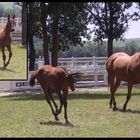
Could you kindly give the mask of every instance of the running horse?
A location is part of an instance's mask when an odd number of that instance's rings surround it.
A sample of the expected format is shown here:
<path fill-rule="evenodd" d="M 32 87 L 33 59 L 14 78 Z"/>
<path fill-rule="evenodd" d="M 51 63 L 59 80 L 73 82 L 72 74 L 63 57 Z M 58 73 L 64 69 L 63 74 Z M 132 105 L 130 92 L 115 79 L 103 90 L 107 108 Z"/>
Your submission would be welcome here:
<path fill-rule="evenodd" d="M 11 18 L 13 19 L 10 19 L 10 15 L 8 15 L 8 20 L 6 25 L 5 28 L 0 30 L 0 47 L 2 50 L 3 66 L 4 64 L 3 68 L 5 69 L 6 67 L 10 62 L 11 56 L 12 58 L 11 43 L 12 39 L 11 38 L 11 34 L 10 36 L 11 32 L 15 31 L 14 30 L 15 23 L 14 18 L 15 20 L 15 15 Z M 9 52 L 9 58 L 6 64 L 6 61 L 5 48 L 6 46 Z"/>
<path fill-rule="evenodd" d="M 106 63 L 106 67 L 108 74 L 108 82 L 110 89 L 111 95 L 110 102 L 110 106 L 111 108 L 113 103 L 113 110 L 116 110 L 117 108 L 115 98 L 115 93 L 121 82 L 122 81 L 124 81 L 128 83 L 128 91 L 125 103 L 124 102 L 123 108 L 124 112 L 126 110 L 127 104 L 131 97 L 131 92 L 133 85 L 133 84 L 137 84 L 140 83 L 140 52 L 136 52 L 134 55 L 130 56 L 127 54 L 123 52 L 117 52 L 119 53 L 115 53 L 109 57 Z"/>
<path fill-rule="evenodd" d="M 33 72 L 30 78 L 29 83 L 30 86 L 34 86 L 35 84 L 35 79 L 37 79 L 41 86 L 44 92 L 46 100 L 50 107 L 51 107 L 52 113 L 54 116 L 56 121 L 58 121 L 59 120 L 57 116 L 61 113 L 62 106 L 64 105 L 64 116 L 66 123 L 66 124 L 70 124 L 68 120 L 67 113 L 67 103 L 68 89 L 71 89 L 73 91 L 75 90 L 74 83 L 74 76 L 73 78 L 74 73 L 71 72 L 65 68 L 58 67 L 54 67 L 50 65 L 44 65 L 39 69 Z M 60 100 L 60 105 L 59 110 L 57 105 L 55 102 L 55 100 L 54 102 L 52 95 L 54 91 L 58 96 Z M 55 109 L 55 111 L 52 105 L 53 102 Z M 63 93 L 60 92 L 62 91 Z M 51 102 L 52 100 L 52 104 Z"/>

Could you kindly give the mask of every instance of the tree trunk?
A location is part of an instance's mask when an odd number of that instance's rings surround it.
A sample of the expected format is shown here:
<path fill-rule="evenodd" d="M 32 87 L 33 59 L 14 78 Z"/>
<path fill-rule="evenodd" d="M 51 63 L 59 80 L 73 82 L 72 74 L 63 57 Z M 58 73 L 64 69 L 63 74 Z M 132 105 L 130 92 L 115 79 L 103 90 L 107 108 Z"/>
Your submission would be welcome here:
<path fill-rule="evenodd" d="M 109 26 L 108 39 L 108 57 L 110 57 L 113 53 L 113 19 L 112 21 L 113 17 L 113 9 L 112 4 L 110 1 L 108 4 L 110 13 Z"/>
<path fill-rule="evenodd" d="M 22 44 L 25 48 L 27 45 L 27 2 L 23 2 L 22 7 Z"/>
<path fill-rule="evenodd" d="M 28 38 L 29 52 L 29 71 L 33 71 L 35 67 L 35 52 L 33 38 L 33 22 L 32 24 L 33 18 L 32 20 L 33 16 L 32 18 L 33 7 L 33 3 L 29 3 L 29 10 L 28 19 L 30 19 L 30 22 L 28 22 Z"/>
<path fill-rule="evenodd" d="M 54 6 L 53 10 L 54 8 L 53 13 L 53 25 L 52 29 L 53 27 L 52 41 L 52 51 L 51 58 L 52 66 L 57 66 L 58 56 L 58 22 L 59 18 L 58 13 L 57 4 L 54 4 Z"/>
<path fill-rule="evenodd" d="M 47 29 L 46 20 L 47 14 L 45 10 L 46 6 L 45 8 L 45 4 L 43 1 L 41 4 L 41 22 L 42 26 L 43 40 L 43 47 L 44 61 L 45 66 L 46 64 L 50 64 L 49 59 L 48 44 L 47 37 L 48 39 L 47 33 Z"/>
<path fill-rule="evenodd" d="M 110 57 L 113 53 L 113 39 L 112 38 L 108 38 L 107 47 L 108 45 L 108 57 Z"/>

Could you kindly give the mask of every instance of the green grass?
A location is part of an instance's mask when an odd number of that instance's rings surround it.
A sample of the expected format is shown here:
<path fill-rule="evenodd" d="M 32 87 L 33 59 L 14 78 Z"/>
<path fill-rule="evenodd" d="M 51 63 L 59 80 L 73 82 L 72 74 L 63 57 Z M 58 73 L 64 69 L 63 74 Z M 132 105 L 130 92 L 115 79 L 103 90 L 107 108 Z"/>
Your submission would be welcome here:
<path fill-rule="evenodd" d="M 126 98 L 126 89 L 119 89 L 116 95 L 116 100 L 119 110 L 117 111 L 112 111 L 108 106 L 110 95 L 108 91 L 102 92 L 76 91 L 69 94 L 68 99 L 68 117 L 71 124 L 73 124 L 73 128 L 72 126 L 65 125 L 64 114 L 64 110 L 59 116 L 59 122 L 55 121 L 50 108 L 46 101 L 45 102 L 44 94 L 34 94 L 36 93 L 40 93 L 40 91 L 36 91 L 20 92 L 21 96 L 0 97 L 0 136 L 3 137 L 140 137 L 140 100 L 139 89 L 134 88 L 133 91 L 132 97 L 128 104 L 126 113 L 121 111 L 123 104 Z M 59 104 L 58 99 L 55 95 L 55 101 Z"/>
<path fill-rule="evenodd" d="M 14 44 L 16 45 L 12 45 L 12 51 L 13 55 L 11 59 L 10 64 L 5 68 L 7 69 L 3 69 L 3 63 L 2 56 L 2 52 L 0 52 L 0 80 L 12 80 L 27 79 L 27 52 L 26 48 L 23 47 L 19 44 Z M 5 51 L 6 55 L 6 59 L 8 59 L 9 55 L 9 53 L 6 47 Z M 7 60 L 6 61 L 7 63 Z"/>

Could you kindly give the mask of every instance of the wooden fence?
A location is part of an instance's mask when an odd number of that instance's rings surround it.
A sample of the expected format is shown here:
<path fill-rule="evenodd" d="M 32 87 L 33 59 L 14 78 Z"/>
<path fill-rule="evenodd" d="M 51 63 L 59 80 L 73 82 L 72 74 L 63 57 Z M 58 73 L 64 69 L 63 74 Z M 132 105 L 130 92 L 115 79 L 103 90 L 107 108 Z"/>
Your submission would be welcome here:
<path fill-rule="evenodd" d="M 75 72 L 79 73 L 75 76 L 76 86 L 77 87 L 81 87 L 98 86 L 106 86 L 107 84 L 107 72 L 105 68 L 105 64 L 107 59 L 107 57 L 98 57 L 92 56 L 94 57 L 80 57 L 62 58 L 58 58 L 58 66 L 63 67 L 67 67 L 65 68 L 72 70 L 70 71 Z M 43 65 L 44 61 L 42 60 L 36 60 L 36 64 L 38 65 L 37 69 L 41 67 Z"/>
<path fill-rule="evenodd" d="M 16 17 L 15 20 L 15 25 L 16 23 L 15 28 L 17 30 L 21 30 L 22 26 L 21 18 L 20 17 Z M 5 26 L 7 22 L 7 17 L 0 17 L 0 28 L 6 27 Z"/>
<path fill-rule="evenodd" d="M 79 73 L 76 75 L 75 76 L 75 86 L 78 87 L 89 87 L 106 86 L 107 84 L 107 73 L 105 69 L 105 63 L 107 58 L 105 57 L 81 57 L 77 58 L 71 57 L 73 58 L 59 58 L 58 61 L 59 66 L 62 66 L 71 69 L 71 71 Z M 29 84 L 29 79 L 32 72 L 33 71 L 29 71 L 28 74 L 28 80 L 22 81 L 0 81 L 0 90 L 15 91 L 25 90 L 32 89 L 40 89 L 40 86 L 38 82 L 36 80 L 36 84 L 34 87 L 30 87 Z M 39 60 L 36 60 L 36 69 L 40 68 L 44 63 L 44 62 L 45 61 L 37 59 Z"/>

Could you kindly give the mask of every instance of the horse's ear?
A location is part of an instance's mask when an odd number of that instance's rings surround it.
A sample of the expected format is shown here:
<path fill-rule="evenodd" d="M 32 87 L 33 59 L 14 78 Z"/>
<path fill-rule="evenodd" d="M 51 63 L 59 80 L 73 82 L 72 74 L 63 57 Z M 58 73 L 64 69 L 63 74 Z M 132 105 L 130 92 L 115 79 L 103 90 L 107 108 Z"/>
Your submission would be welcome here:
<path fill-rule="evenodd" d="M 10 21 L 10 15 L 8 13 L 8 21 Z"/>
<path fill-rule="evenodd" d="M 15 15 L 13 15 L 13 20 L 15 17 Z"/>

